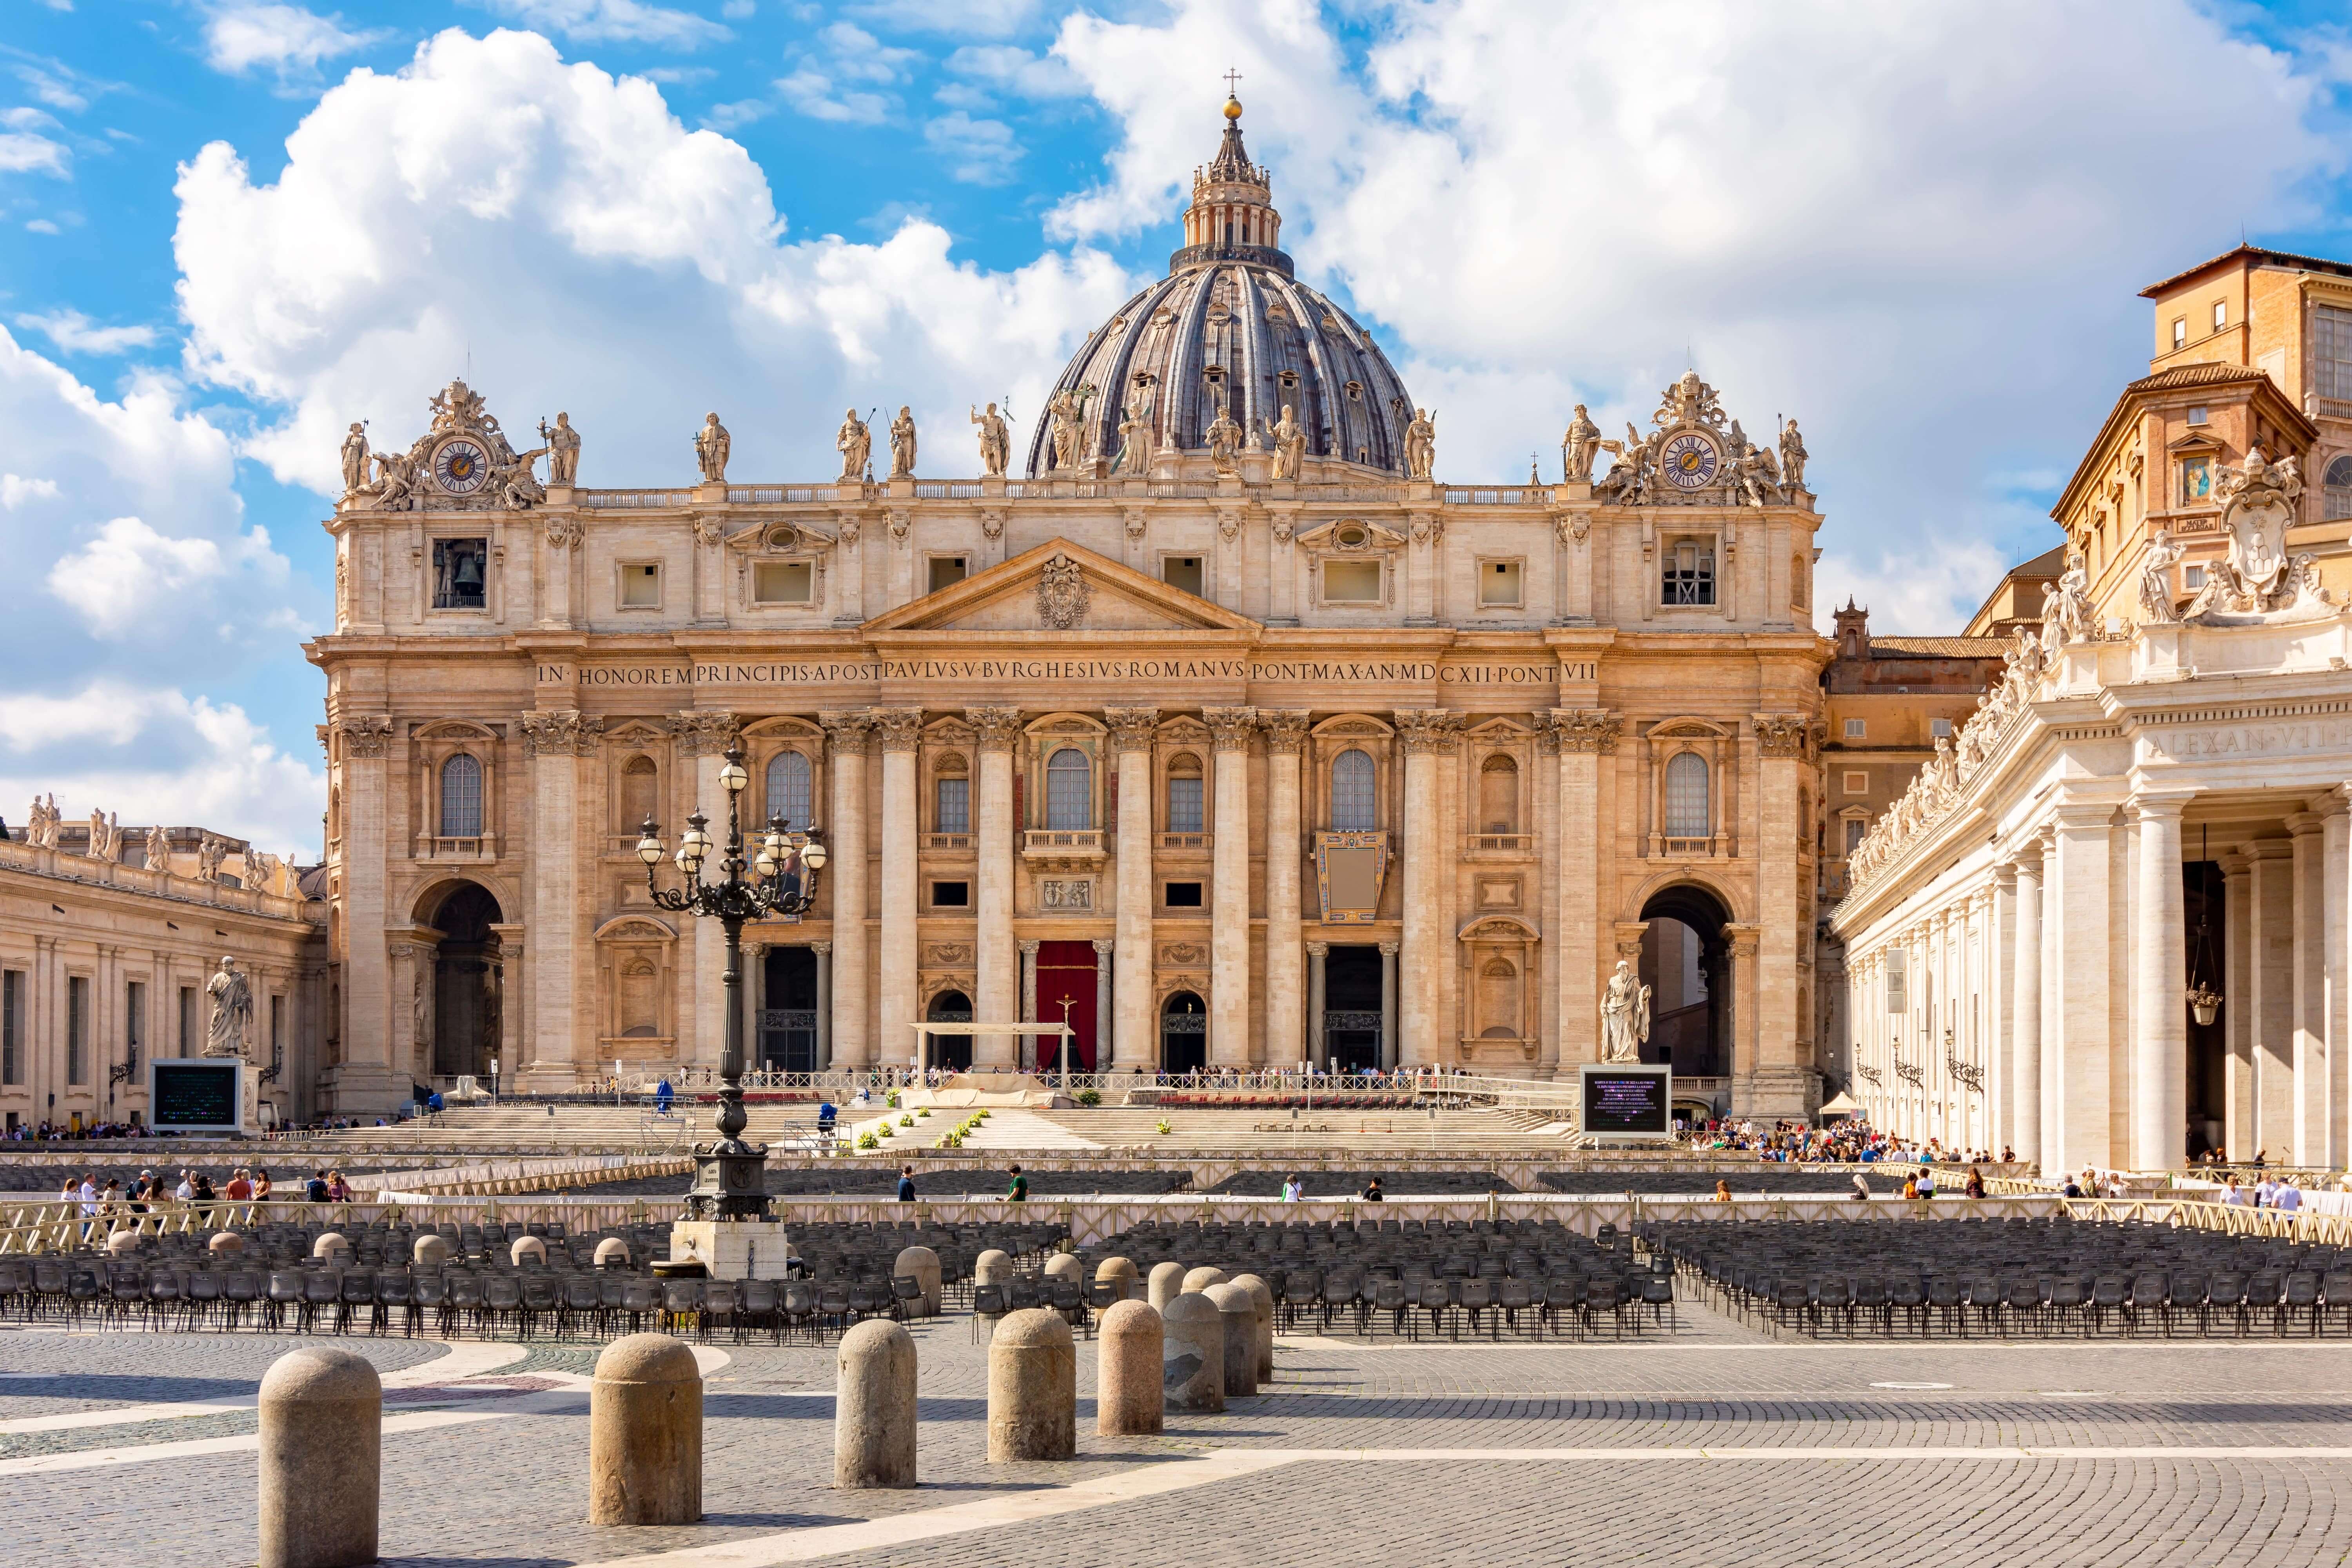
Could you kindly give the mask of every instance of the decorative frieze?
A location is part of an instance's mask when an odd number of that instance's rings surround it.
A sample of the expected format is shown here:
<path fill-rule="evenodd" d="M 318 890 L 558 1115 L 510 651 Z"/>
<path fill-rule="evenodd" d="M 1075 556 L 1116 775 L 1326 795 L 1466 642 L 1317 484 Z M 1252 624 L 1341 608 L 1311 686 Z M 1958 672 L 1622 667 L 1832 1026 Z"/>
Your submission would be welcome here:
<path fill-rule="evenodd" d="M 1443 710 L 1405 710 L 1393 712 L 1399 742 L 1405 753 L 1451 754 L 1458 748 L 1459 735 L 1465 722 L 1465 715 Z"/>
<path fill-rule="evenodd" d="M 919 708 L 873 710 L 873 720 L 884 752 L 912 752 L 919 747 L 924 712 Z"/>

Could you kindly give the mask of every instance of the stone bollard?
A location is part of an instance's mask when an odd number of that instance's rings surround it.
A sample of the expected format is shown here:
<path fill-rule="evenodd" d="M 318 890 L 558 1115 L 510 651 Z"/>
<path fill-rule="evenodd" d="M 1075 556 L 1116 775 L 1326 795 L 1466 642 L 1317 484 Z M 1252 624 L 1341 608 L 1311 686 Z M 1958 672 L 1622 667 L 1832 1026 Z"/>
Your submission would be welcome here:
<path fill-rule="evenodd" d="M 106 1238 L 105 1248 L 110 1257 L 121 1257 L 135 1252 L 142 1239 L 138 1230 L 128 1228 L 113 1231 Z"/>
<path fill-rule="evenodd" d="M 877 1317 L 856 1325 L 843 1336 L 838 1346 L 835 1439 L 835 1487 L 845 1489 L 898 1489 L 917 1486 L 917 1349 L 910 1334 L 903 1325 Z"/>
<path fill-rule="evenodd" d="M 1097 1431 L 1103 1436 L 1159 1434 L 1163 1429 L 1164 1394 L 1162 1381 L 1165 1332 L 1160 1314 L 1146 1302 L 1124 1299 L 1108 1307 L 1098 1322 Z"/>
<path fill-rule="evenodd" d="M 894 1260 L 893 1275 L 913 1278 L 921 1289 L 919 1316 L 937 1317 L 941 1310 L 941 1267 L 936 1252 L 929 1247 L 910 1246 L 901 1250 Z"/>
<path fill-rule="evenodd" d="M 239 1255 L 245 1250 L 245 1238 L 241 1234 L 232 1231 L 223 1231 L 212 1236 L 207 1244 L 207 1252 L 213 1255 Z"/>
<path fill-rule="evenodd" d="M 339 1568 L 377 1562 L 381 1480 L 382 1384 L 373 1365 L 352 1352 L 329 1348 L 302 1348 L 273 1363 L 259 1385 L 259 1568 Z"/>
<path fill-rule="evenodd" d="M 991 1463 L 1033 1460 L 1068 1460 L 1076 1454 L 1076 1353 L 1070 1325 L 1055 1311 L 1033 1308 L 1006 1314 L 990 1343 L 986 1458 Z"/>
<path fill-rule="evenodd" d="M 435 1268 L 446 1265 L 450 1250 L 447 1238 L 433 1232 L 418 1235 L 412 1247 L 412 1263 L 418 1268 Z"/>
<path fill-rule="evenodd" d="M 316 1259 L 330 1259 L 339 1253 L 346 1262 L 352 1255 L 352 1245 L 341 1233 L 330 1231 L 321 1234 L 313 1244 L 312 1258 Z"/>
<path fill-rule="evenodd" d="M 1211 1266 L 1202 1266 L 1190 1270 L 1184 1275 L 1181 1289 L 1184 1293 L 1202 1293 L 1213 1286 L 1225 1282 L 1227 1278 L 1222 1270 Z"/>
<path fill-rule="evenodd" d="M 1118 1300 L 1134 1300 L 1139 1297 L 1139 1277 L 1132 1261 L 1121 1256 L 1112 1255 L 1102 1259 L 1096 1269 L 1096 1283 L 1114 1282 L 1118 1286 Z"/>
<path fill-rule="evenodd" d="M 635 1333 L 614 1341 L 596 1360 L 591 1393 L 589 1469 L 590 1524 L 686 1524 L 702 1518 L 702 1380 L 690 1348 L 674 1338 L 659 1333 Z"/>
<path fill-rule="evenodd" d="M 1148 1278 L 1146 1296 L 1150 1305 L 1165 1313 L 1170 1303 L 1183 1292 L 1183 1282 L 1186 1272 L 1183 1265 L 1171 1261 L 1154 1264 Z"/>
<path fill-rule="evenodd" d="M 1272 1382 L 1273 1373 L 1274 1300 L 1270 1287 L 1255 1274 L 1245 1273 L 1234 1278 L 1233 1283 L 1247 1290 L 1252 1298 L 1255 1318 L 1254 1340 L 1255 1381 L 1261 1384 Z"/>
<path fill-rule="evenodd" d="M 992 1248 L 982 1252 L 973 1263 L 972 1279 L 973 1285 L 1002 1284 L 1008 1282 L 1014 1271 L 1010 1255 L 1002 1250 Z"/>
<path fill-rule="evenodd" d="M 597 1244 L 593 1256 L 593 1266 L 599 1269 L 614 1267 L 625 1268 L 629 1267 L 631 1260 L 627 1244 L 619 1237 L 606 1237 Z"/>
<path fill-rule="evenodd" d="M 510 1263 L 517 1268 L 522 1267 L 527 1258 L 543 1267 L 547 1259 L 546 1243 L 540 1237 L 527 1235 L 514 1239 L 509 1247 Z"/>
<path fill-rule="evenodd" d="M 1253 1395 L 1256 1391 L 1256 1317 L 1255 1302 L 1246 1289 L 1231 1283 L 1220 1283 L 1200 1293 L 1217 1307 L 1222 1317 L 1224 1390 L 1228 1398 Z"/>
<path fill-rule="evenodd" d="M 1045 1279 L 1067 1279 L 1074 1283 L 1083 1284 L 1084 1273 L 1082 1262 L 1073 1255 L 1057 1253 L 1048 1258 L 1043 1267 L 1043 1275 Z"/>
<path fill-rule="evenodd" d="M 1163 1389 L 1166 1406 L 1181 1411 L 1213 1412 L 1224 1410 L 1223 1314 L 1206 1296 L 1192 1292 L 1173 1297 L 1163 1312 Z"/>

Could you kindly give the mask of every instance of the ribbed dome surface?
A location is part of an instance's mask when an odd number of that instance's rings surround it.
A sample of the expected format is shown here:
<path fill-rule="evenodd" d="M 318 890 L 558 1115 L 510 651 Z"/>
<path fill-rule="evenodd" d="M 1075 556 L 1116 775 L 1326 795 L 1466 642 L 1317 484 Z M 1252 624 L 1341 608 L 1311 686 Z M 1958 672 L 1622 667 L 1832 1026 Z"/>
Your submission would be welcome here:
<path fill-rule="evenodd" d="M 1130 299 L 1104 328 L 1092 334 L 1055 383 L 1056 395 L 1091 387 L 1085 406 L 1086 442 L 1076 461 L 1080 474 L 1120 450 L 1118 430 L 1130 397 L 1149 396 L 1153 448 L 1203 449 L 1221 401 L 1242 427 L 1270 447 L 1265 429 L 1288 404 L 1305 433 L 1307 458 L 1342 460 L 1402 473 L 1403 435 L 1413 410 L 1401 378 L 1366 331 L 1327 297 L 1295 279 L 1290 258 L 1278 247 L 1280 216 L 1271 206 L 1269 176 L 1249 161 L 1240 137 L 1238 103 L 1229 103 L 1222 143 L 1213 162 L 1195 175 L 1193 201 L 1186 216 L 1186 246 L 1171 257 L 1169 276 Z M 1044 479 L 1052 467 L 1051 420 L 1040 420 L 1031 446 L 1028 476 Z"/>

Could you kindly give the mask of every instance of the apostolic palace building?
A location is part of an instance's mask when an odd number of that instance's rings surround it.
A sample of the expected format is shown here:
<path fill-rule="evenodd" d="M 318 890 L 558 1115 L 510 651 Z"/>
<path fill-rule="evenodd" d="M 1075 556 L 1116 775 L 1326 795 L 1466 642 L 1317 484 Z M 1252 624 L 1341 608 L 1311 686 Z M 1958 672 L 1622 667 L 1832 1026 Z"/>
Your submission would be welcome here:
<path fill-rule="evenodd" d="M 831 858 L 809 917 L 751 927 L 748 1017 L 755 1065 L 785 1069 L 910 1062 L 923 1021 L 1067 1020 L 1079 1068 L 1445 1066 L 1543 1079 L 1596 1057 L 1603 984 L 1622 958 L 1655 987 L 1651 1053 L 1675 1061 L 1681 1098 L 1715 1110 L 1803 1116 L 1821 1100 L 1811 1036 L 1820 677 L 1831 646 L 1812 630 L 1813 507 L 1794 424 L 1750 437 L 1695 374 L 1667 389 L 1648 427 L 1610 440 L 1576 409 L 1557 483 L 1443 480 L 1438 430 L 1361 325 L 1292 273 L 1266 173 L 1246 157 L 1234 102 L 1166 272 L 1089 335 L 1057 383 L 1023 464 L 993 405 L 952 435 L 845 419 L 838 474 L 779 479 L 732 474 L 718 415 L 698 432 L 699 479 L 656 490 L 586 489 L 595 437 L 561 418 L 522 453 L 478 394 L 453 383 L 406 451 L 373 452 L 355 426 L 337 511 L 337 623 L 309 649 L 329 680 L 331 1029 L 320 1109 L 375 1111 L 406 1100 L 412 1084 L 499 1068 L 505 1085 L 554 1089 L 610 1071 L 717 1063 L 723 1036 L 720 931 L 656 908 L 634 846 L 649 817 L 672 845 L 695 810 L 725 823 L 722 752 L 740 742 L 751 813 L 820 829 Z M 932 1062 L 1014 1066 L 1030 1047 L 1014 1037 L 933 1037 Z"/>

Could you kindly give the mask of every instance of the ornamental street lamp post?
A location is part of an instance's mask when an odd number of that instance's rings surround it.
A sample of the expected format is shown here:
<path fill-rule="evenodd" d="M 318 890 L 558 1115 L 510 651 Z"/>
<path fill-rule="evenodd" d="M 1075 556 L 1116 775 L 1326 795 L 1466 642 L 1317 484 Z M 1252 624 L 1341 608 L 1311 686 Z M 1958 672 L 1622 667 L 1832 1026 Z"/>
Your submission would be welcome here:
<path fill-rule="evenodd" d="M 702 872 L 714 847 L 702 813 L 693 814 L 674 857 L 685 885 L 677 890 L 663 889 L 656 881 L 656 868 L 668 852 L 652 818 L 644 822 L 636 854 L 647 868 L 649 892 L 658 908 L 720 921 L 725 935 L 726 1016 L 717 1142 L 695 1147 L 698 1174 L 686 1196 L 688 1215 L 706 1220 L 762 1219 L 768 1211 L 763 1175 L 765 1148 L 741 1140 L 746 1122 L 741 1079 L 745 1058 L 741 999 L 741 929 L 746 922 L 770 915 L 801 916 L 812 906 L 826 853 L 816 826 L 795 832 L 782 816 L 772 816 L 748 866 L 740 818 L 740 797 L 749 782 L 740 745 L 730 745 L 719 777 L 727 795 L 728 829 L 718 864 L 721 880 L 705 882 Z"/>

